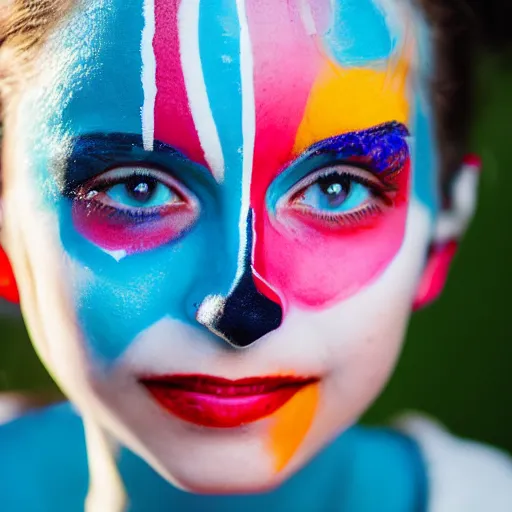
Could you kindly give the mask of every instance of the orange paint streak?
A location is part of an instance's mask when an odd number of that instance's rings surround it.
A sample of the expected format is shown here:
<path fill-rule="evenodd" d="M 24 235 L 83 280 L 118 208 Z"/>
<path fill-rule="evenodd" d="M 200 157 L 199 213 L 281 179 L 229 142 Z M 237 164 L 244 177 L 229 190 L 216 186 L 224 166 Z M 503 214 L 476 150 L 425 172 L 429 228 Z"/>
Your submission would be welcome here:
<path fill-rule="evenodd" d="M 382 64 L 383 68 L 344 68 L 333 62 L 326 60 L 323 68 L 311 91 L 303 118 L 296 137 L 294 153 L 299 154 L 315 142 L 340 134 L 369 128 L 386 122 L 395 121 L 408 124 L 410 112 L 409 95 L 410 60 L 408 51 L 402 56 Z"/>
<path fill-rule="evenodd" d="M 318 406 L 319 398 L 319 384 L 315 383 L 308 386 L 295 395 L 293 398 L 274 415 L 275 421 L 274 425 L 271 427 L 270 440 L 271 451 L 275 460 L 274 464 L 277 474 L 284 469 L 303 441 L 310 428 Z"/>

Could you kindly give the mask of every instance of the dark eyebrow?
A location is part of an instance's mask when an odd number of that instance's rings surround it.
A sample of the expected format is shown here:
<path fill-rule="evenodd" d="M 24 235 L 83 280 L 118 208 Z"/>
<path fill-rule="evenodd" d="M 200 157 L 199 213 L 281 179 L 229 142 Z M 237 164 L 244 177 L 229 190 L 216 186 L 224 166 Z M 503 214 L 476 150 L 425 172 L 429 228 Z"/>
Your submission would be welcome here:
<path fill-rule="evenodd" d="M 164 171 L 169 169 L 170 160 L 176 165 L 185 165 L 199 167 L 177 149 L 160 141 L 155 141 L 153 150 L 149 151 L 144 149 L 142 136 L 138 134 L 120 133 L 93 133 L 74 137 L 71 142 L 71 146 L 64 173 L 64 194 L 70 194 L 77 186 L 111 168 L 117 165 L 143 164 L 161 167 Z"/>
<path fill-rule="evenodd" d="M 379 174 L 396 172 L 402 168 L 409 157 L 409 149 L 406 138 L 410 135 L 406 126 L 397 122 L 390 122 L 360 131 L 356 131 L 338 135 L 319 141 L 308 148 L 301 156 L 300 160 L 309 160 L 321 157 L 332 157 L 341 160 L 346 159 L 368 167 L 371 171 Z"/>

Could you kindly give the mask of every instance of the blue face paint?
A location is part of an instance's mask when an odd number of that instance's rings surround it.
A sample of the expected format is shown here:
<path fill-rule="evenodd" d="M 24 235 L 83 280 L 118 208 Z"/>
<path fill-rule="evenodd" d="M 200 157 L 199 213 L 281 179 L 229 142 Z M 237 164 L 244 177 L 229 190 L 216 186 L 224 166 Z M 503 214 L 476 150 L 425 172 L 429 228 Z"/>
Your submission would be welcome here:
<path fill-rule="evenodd" d="M 226 174 L 230 172 L 236 176 L 238 181 L 242 158 L 241 154 L 243 145 L 242 128 L 242 105 L 240 63 L 240 26 L 238 18 L 236 0 L 223 0 L 219 2 L 200 2 L 199 25 L 199 39 L 201 63 L 203 70 L 204 80 L 210 107 L 217 130 L 225 162 Z"/>
<path fill-rule="evenodd" d="M 236 277 L 238 262 L 232 258 L 237 257 L 240 251 L 241 233 L 238 229 L 243 185 L 241 181 L 243 161 L 242 94 L 242 86 L 240 52 L 240 43 L 241 29 L 236 0 L 222 0 L 213 2 L 204 1 L 200 2 L 199 19 L 199 46 L 205 86 L 209 102 L 209 106 L 216 127 L 224 162 L 224 172 L 221 189 L 223 216 L 219 221 L 223 223 L 222 232 L 223 258 L 225 267 L 226 285 L 215 292 L 224 296 Z M 211 293 L 212 289 L 205 288 L 205 294 Z"/>
<path fill-rule="evenodd" d="M 217 206 L 221 201 L 221 190 L 208 170 L 192 162 L 168 145 L 157 141 L 152 152 L 143 150 L 142 136 L 121 134 L 107 136 L 102 134 L 78 138 L 69 158 L 67 188 L 64 192 L 68 199 L 63 201 L 60 213 L 62 242 L 67 252 L 84 267 L 93 269 L 94 276 L 85 288 L 78 291 L 78 314 L 90 346 L 97 358 L 113 362 L 141 332 L 162 318 L 169 317 L 196 325 L 195 317 L 197 306 L 205 296 L 204 286 L 210 291 L 225 291 L 232 267 L 219 263 L 217 268 L 203 263 L 213 254 L 222 251 L 222 217 Z M 79 235 L 71 221 L 71 210 L 74 190 L 85 182 L 113 167 L 123 167 L 128 165 L 156 168 L 172 176 L 188 187 L 200 202 L 202 211 L 199 220 L 186 235 L 172 243 L 144 253 L 130 255 L 118 262 L 115 258 Z M 110 326 L 112 330 L 105 332 L 105 326 Z"/>
<path fill-rule="evenodd" d="M 222 189 L 216 186 L 210 172 L 187 160 L 175 150 L 157 141 L 153 152 L 143 152 L 141 133 L 141 110 L 144 100 L 141 78 L 141 36 L 144 25 L 142 0 L 116 1 L 112 8 L 92 8 L 95 16 L 80 15 L 83 32 L 95 35 L 86 49 L 74 37 L 73 30 L 64 30 L 61 36 L 66 46 L 79 48 L 81 60 L 75 64 L 88 71 L 79 82 L 65 82 L 60 86 L 68 99 L 63 110 L 42 122 L 50 125 L 50 132 L 71 139 L 66 150 L 66 165 L 56 162 L 48 150 L 38 156 L 38 170 L 47 184 L 55 179 L 47 176 L 46 169 L 51 168 L 64 197 L 50 203 L 58 208 L 62 243 L 69 256 L 93 272 L 87 284 L 73 285 L 78 318 L 86 341 L 98 361 L 113 363 L 143 331 L 161 319 L 168 317 L 200 327 L 195 318 L 198 306 L 208 294 L 226 294 L 236 274 L 239 234 L 234 217 L 239 211 L 242 133 L 241 126 L 241 94 L 239 88 L 239 32 L 235 2 L 225 3 L 222 17 L 203 2 L 200 26 L 201 51 L 208 94 L 221 140 L 227 171 Z M 197 195 L 203 209 L 199 221 L 185 237 L 152 251 L 121 257 L 106 252 L 77 233 L 72 221 L 72 192 L 80 184 L 112 166 L 146 164 L 168 170 Z"/>
<path fill-rule="evenodd" d="M 396 37 L 391 33 L 384 13 L 376 4 L 374 0 L 345 0 L 334 2 L 334 11 L 331 25 L 325 36 L 325 42 L 335 60 L 343 66 L 357 66 L 389 58 L 392 54 L 396 45 Z"/>
<path fill-rule="evenodd" d="M 414 117 L 415 123 L 413 128 L 415 133 L 412 155 L 412 161 L 414 170 L 413 177 L 413 191 L 418 200 L 428 208 L 433 215 L 437 214 L 439 206 L 440 185 L 438 171 L 439 166 L 438 157 L 438 148 L 433 131 L 434 127 L 434 119 L 429 107 L 427 107 L 419 94 L 417 94 L 414 109 L 415 113 Z"/>

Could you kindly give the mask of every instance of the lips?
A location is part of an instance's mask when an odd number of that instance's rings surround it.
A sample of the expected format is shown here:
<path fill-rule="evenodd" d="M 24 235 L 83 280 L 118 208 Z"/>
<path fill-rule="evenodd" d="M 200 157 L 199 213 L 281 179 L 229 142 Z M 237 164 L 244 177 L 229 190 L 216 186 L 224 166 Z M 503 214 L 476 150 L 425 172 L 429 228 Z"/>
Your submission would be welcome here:
<path fill-rule="evenodd" d="M 168 376 L 153 376 L 141 378 L 139 382 L 145 387 L 160 406 L 168 412 L 188 422 L 207 427 L 220 428 L 235 428 L 265 418 L 278 410 L 303 388 L 316 382 L 317 378 L 304 378 L 277 376 L 231 380 L 201 375 L 172 375 Z"/>

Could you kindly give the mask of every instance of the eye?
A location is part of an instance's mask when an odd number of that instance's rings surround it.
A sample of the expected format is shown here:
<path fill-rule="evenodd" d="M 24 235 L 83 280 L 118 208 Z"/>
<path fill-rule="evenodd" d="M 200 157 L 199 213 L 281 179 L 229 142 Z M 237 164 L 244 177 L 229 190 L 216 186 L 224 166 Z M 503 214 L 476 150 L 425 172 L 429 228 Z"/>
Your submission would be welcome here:
<path fill-rule="evenodd" d="M 126 166 L 110 170 L 82 185 L 75 191 L 72 212 L 74 225 L 78 232 L 97 245 L 108 251 L 125 254 L 147 251 L 175 240 L 192 227 L 199 216 L 199 201 L 185 186 L 165 172 L 151 168 Z"/>
<path fill-rule="evenodd" d="M 93 183 L 85 190 L 81 190 L 81 195 L 87 199 L 103 203 L 108 206 L 122 210 L 136 210 L 143 214 L 143 210 L 155 210 L 182 203 L 186 203 L 187 194 L 179 184 L 173 179 L 159 171 L 142 168 L 119 168 L 106 173 Z"/>
<path fill-rule="evenodd" d="M 340 212 L 349 211 L 359 207 L 369 199 L 371 194 L 367 186 L 353 180 L 349 175 L 333 172 L 327 175 L 318 177 L 317 181 L 305 188 L 296 199 L 297 204 L 320 211 L 329 212 Z"/>
<path fill-rule="evenodd" d="M 166 204 L 178 201 L 180 200 L 177 194 L 169 187 L 151 177 L 135 177 L 130 178 L 126 183 L 116 185 L 109 189 L 105 194 L 113 201 L 130 207 L 149 208 L 160 207 Z"/>
<path fill-rule="evenodd" d="M 278 209 L 290 210 L 302 216 L 315 219 L 324 223 L 343 224 L 362 223 L 368 217 L 380 213 L 385 206 L 390 204 L 392 188 L 384 183 L 372 173 L 363 169 L 346 165 L 339 165 L 321 169 L 309 175 L 294 186 L 290 192 L 278 205 Z"/>

